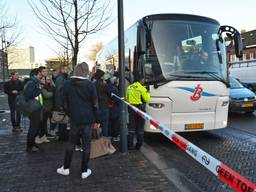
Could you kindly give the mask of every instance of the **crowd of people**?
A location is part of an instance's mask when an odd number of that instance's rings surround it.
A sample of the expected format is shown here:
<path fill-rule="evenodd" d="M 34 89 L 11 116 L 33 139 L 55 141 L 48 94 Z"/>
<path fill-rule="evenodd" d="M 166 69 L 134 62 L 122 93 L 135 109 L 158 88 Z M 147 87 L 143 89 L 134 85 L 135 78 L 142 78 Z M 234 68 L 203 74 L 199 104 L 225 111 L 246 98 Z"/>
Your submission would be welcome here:
<path fill-rule="evenodd" d="M 119 80 L 118 71 L 110 74 L 98 69 L 94 68 L 92 72 L 89 72 L 89 68 L 87 63 L 84 62 L 77 65 L 71 74 L 67 66 L 61 66 L 59 70 L 51 70 L 42 66 L 32 70 L 29 77 L 23 81 L 19 80 L 19 75 L 17 71 L 12 71 L 10 80 L 4 84 L 4 90 L 7 95 L 10 108 L 13 132 L 18 133 L 22 131 L 20 124 L 21 115 L 22 111 L 16 110 L 15 105 L 16 96 L 23 93 L 27 101 L 32 101 L 37 102 L 38 107 L 32 112 L 28 116 L 30 123 L 27 135 L 27 152 L 30 153 L 40 151 L 39 143 L 50 142 L 52 137 L 67 142 L 64 159 L 63 166 L 57 169 L 58 174 L 69 175 L 69 168 L 71 163 L 73 151 L 76 149 L 82 151 L 81 177 L 86 178 L 91 174 L 91 170 L 88 168 L 88 164 L 90 155 L 90 146 L 92 134 L 92 129 L 102 128 L 102 136 L 110 137 L 115 141 L 119 141 L 119 127 L 120 104 L 117 98 L 111 97 L 112 93 L 119 95 Z M 126 68 L 126 98 L 128 102 L 145 111 L 145 103 L 149 103 L 150 95 L 144 85 L 144 76 L 137 76 L 134 83 L 130 85 L 129 70 Z M 128 137 L 128 147 L 130 150 L 134 148 L 133 143 L 133 136 L 137 135 L 137 142 L 135 147 L 138 151 L 143 144 L 144 130 L 143 132 L 144 120 L 131 110 L 129 110 Z M 69 123 L 57 122 L 52 121 L 53 117 L 55 111 L 64 112 L 70 119 Z"/>

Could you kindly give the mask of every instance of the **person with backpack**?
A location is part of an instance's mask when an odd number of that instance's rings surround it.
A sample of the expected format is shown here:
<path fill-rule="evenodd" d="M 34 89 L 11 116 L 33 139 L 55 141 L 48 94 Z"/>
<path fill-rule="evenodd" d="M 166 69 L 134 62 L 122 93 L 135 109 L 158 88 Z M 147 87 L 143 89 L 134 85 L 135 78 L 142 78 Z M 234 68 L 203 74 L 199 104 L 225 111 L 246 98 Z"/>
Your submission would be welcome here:
<path fill-rule="evenodd" d="M 30 122 L 30 124 L 27 136 L 27 152 L 35 152 L 40 151 L 38 147 L 35 143 L 35 138 L 37 135 L 40 127 L 40 123 L 42 119 L 42 118 L 43 98 L 41 92 L 40 84 L 40 80 L 42 77 L 42 75 L 39 69 L 35 69 L 33 72 L 33 76 L 30 79 L 26 84 L 24 88 L 24 94 L 27 101 L 33 101 L 34 103 L 38 103 L 37 107 L 32 113 L 28 115 Z"/>
<path fill-rule="evenodd" d="M 23 89 L 23 85 L 22 81 L 19 80 L 19 75 L 17 71 L 13 71 L 11 74 L 11 79 L 4 84 L 4 91 L 8 96 L 8 102 L 10 110 L 12 126 L 13 127 L 12 131 L 18 133 L 19 133 L 23 130 L 20 128 L 20 124 L 21 116 L 20 112 L 16 110 L 15 104 L 15 100 L 17 96 Z"/>

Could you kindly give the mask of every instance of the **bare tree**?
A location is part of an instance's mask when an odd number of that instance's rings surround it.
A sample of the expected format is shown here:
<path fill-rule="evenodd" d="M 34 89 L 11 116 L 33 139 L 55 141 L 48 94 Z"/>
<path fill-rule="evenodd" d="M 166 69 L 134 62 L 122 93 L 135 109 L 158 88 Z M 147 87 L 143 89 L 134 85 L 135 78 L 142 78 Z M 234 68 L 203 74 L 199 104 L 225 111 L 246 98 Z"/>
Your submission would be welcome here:
<path fill-rule="evenodd" d="M 102 50 L 104 46 L 103 42 L 96 42 L 91 48 L 89 51 L 88 55 L 87 53 L 87 58 L 94 63 L 96 62 L 96 58 L 98 53 Z"/>
<path fill-rule="evenodd" d="M 42 28 L 46 34 L 53 38 L 57 42 L 62 46 L 65 47 L 66 43 L 66 40 L 68 40 L 71 47 L 72 53 L 72 62 L 73 68 L 77 63 L 77 59 L 78 53 L 82 43 L 89 35 L 94 34 L 108 26 L 111 22 L 110 0 L 28 0 L 33 11 L 39 20 Z"/>
<path fill-rule="evenodd" d="M 17 42 L 18 41 L 22 39 L 20 39 L 21 35 L 21 29 L 19 26 L 17 21 L 17 17 L 12 15 L 13 16 L 8 15 L 8 9 L 4 1 L 2 0 L 0 0 L 0 32 L 1 36 L 4 41 L 7 39 L 9 43 L 7 44 L 10 46 Z"/>
<path fill-rule="evenodd" d="M 3 80 L 5 77 L 5 69 L 8 75 L 8 71 L 9 67 L 12 63 L 13 62 L 8 61 L 7 52 L 7 48 L 16 45 L 20 41 L 22 40 L 21 33 L 21 29 L 17 23 L 17 21 L 16 16 L 9 16 L 7 7 L 4 1 L 0 0 L 0 29 L 1 45 L 2 55 L 4 55 L 2 58 L 2 62 Z"/>

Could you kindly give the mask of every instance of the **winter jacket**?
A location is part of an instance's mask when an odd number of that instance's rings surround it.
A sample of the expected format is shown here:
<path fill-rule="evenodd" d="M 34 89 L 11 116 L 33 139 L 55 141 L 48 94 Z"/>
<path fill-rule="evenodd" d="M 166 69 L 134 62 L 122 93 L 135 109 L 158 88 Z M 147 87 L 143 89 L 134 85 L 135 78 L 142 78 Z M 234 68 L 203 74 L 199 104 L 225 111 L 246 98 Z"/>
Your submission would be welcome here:
<path fill-rule="evenodd" d="M 11 80 L 7 82 L 4 85 L 4 91 L 8 96 L 8 101 L 9 105 L 12 105 L 14 102 L 16 97 L 19 93 L 19 92 L 23 90 L 23 82 L 19 80 Z M 13 94 L 12 92 L 13 90 L 17 90 L 18 92 L 18 94 Z"/>
<path fill-rule="evenodd" d="M 63 104 L 63 100 L 62 96 L 63 86 L 65 82 L 66 80 L 67 82 L 68 76 L 64 74 L 60 74 L 57 78 L 55 84 L 54 100 L 54 108 L 57 110 L 59 110 Z"/>
<path fill-rule="evenodd" d="M 53 94 L 54 90 L 53 86 L 49 85 L 44 85 L 42 88 L 42 94 L 44 101 L 44 110 L 47 112 L 51 112 L 53 108 Z"/>
<path fill-rule="evenodd" d="M 119 116 L 120 112 L 120 108 L 119 104 L 120 104 L 119 100 L 115 97 L 113 97 L 115 96 L 111 97 L 110 114 L 110 118 L 117 118 Z M 118 89 L 116 85 L 115 84 L 111 84 L 111 92 L 116 95 L 119 96 Z"/>
<path fill-rule="evenodd" d="M 99 109 L 108 109 L 110 103 L 111 95 L 111 91 L 109 87 L 106 83 L 103 82 L 103 80 L 99 79 L 95 82 L 95 84 L 97 92 L 99 105 Z"/>
<path fill-rule="evenodd" d="M 26 84 L 24 89 L 24 93 L 27 100 L 34 99 L 41 94 L 41 89 L 39 87 L 39 80 L 35 77 L 31 77 L 29 81 Z"/>
<path fill-rule="evenodd" d="M 69 80 L 64 83 L 63 90 L 63 99 L 64 103 L 63 107 L 70 118 L 72 123 L 73 122 L 78 125 L 88 125 L 97 122 L 98 124 L 99 120 L 98 103 L 98 99 L 96 89 L 94 84 L 90 81 L 89 80 L 82 77 L 73 76 Z"/>

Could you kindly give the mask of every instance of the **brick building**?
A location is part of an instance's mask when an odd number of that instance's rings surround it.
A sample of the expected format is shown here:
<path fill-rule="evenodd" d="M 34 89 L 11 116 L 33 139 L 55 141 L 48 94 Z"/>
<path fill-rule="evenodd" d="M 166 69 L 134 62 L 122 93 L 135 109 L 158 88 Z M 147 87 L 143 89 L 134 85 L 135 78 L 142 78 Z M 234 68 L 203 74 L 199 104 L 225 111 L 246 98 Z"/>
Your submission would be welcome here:
<path fill-rule="evenodd" d="M 234 47 L 231 43 L 231 45 L 227 47 L 228 58 L 228 62 L 231 63 L 239 61 L 241 61 L 256 60 L 256 30 L 252 30 L 252 31 L 243 32 L 241 33 L 242 37 L 243 45 L 243 57 L 239 59 L 240 58 L 236 58 L 235 54 Z"/>

